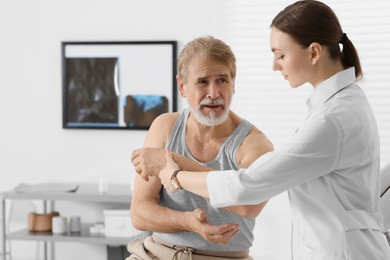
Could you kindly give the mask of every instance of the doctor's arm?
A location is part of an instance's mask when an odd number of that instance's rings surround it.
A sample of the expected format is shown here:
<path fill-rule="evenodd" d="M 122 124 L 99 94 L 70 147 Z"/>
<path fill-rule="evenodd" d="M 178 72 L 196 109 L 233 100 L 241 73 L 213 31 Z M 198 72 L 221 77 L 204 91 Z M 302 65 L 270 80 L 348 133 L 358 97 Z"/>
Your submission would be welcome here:
<path fill-rule="evenodd" d="M 167 161 L 166 165 L 160 172 L 159 177 L 163 186 L 171 192 L 177 192 L 177 190 L 172 186 L 170 181 L 172 175 L 175 171 L 180 170 L 177 174 L 176 177 L 177 178 L 181 188 L 191 192 L 200 196 L 206 199 L 210 199 L 207 184 L 207 178 L 210 171 L 198 172 L 182 170 L 181 171 L 179 166 L 172 157 L 172 153 L 167 150 L 166 153 L 166 161 Z"/>
<path fill-rule="evenodd" d="M 240 168 L 248 168 L 256 159 L 269 152 L 273 150 L 273 145 L 266 136 L 266 135 L 256 128 L 252 128 L 252 129 L 237 152 L 236 158 Z M 247 205 L 243 205 L 229 206 L 222 208 L 228 211 L 235 213 L 243 217 L 248 218 L 256 218 L 261 212 L 264 207 L 267 203 L 267 201 L 262 201 L 264 202 L 253 204 Z M 205 172 L 205 170 L 202 171 Z"/>
<path fill-rule="evenodd" d="M 338 122 L 330 118 L 320 116 L 304 123 L 293 137 L 277 150 L 263 155 L 257 159 L 246 169 L 222 171 L 209 171 L 197 172 L 181 171 L 176 175 L 182 188 L 208 199 L 213 207 L 223 207 L 235 205 L 251 205 L 263 202 L 291 188 L 332 172 L 339 167 L 340 149 L 344 143 L 343 136 Z M 160 172 L 160 178 L 164 186 L 173 192 L 172 186 L 167 186 L 174 170 L 179 168 L 167 153 L 168 162 L 166 167 Z"/>

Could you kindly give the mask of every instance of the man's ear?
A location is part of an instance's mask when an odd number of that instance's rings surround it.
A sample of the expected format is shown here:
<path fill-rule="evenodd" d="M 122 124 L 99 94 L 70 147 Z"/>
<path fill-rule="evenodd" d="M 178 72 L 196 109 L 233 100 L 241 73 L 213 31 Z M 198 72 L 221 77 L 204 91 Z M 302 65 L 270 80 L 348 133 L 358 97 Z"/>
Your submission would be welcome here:
<path fill-rule="evenodd" d="M 323 54 L 323 50 L 322 45 L 316 42 L 314 42 L 309 45 L 309 49 L 311 57 L 311 61 L 312 65 L 318 64 L 317 63 Z"/>
<path fill-rule="evenodd" d="M 185 98 L 184 82 L 184 81 L 181 77 L 177 75 L 176 78 L 179 91 L 181 97 L 184 98 Z"/>

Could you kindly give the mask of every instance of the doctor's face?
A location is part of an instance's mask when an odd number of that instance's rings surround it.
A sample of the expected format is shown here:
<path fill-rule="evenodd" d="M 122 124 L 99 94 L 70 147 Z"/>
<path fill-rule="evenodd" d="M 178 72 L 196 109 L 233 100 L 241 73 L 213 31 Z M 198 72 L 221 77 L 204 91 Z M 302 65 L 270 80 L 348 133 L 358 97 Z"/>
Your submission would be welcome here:
<path fill-rule="evenodd" d="M 272 51 L 274 55 L 273 60 L 273 64 L 272 69 L 275 71 L 280 71 L 282 75 L 289 83 L 291 87 L 295 88 L 305 83 L 310 81 L 312 67 L 311 60 L 311 54 L 308 48 L 304 48 L 300 45 L 292 38 L 287 34 L 282 32 L 274 27 L 272 26 L 270 36 L 270 46 Z"/>
<path fill-rule="evenodd" d="M 187 67 L 187 73 L 185 82 L 178 78 L 179 89 L 182 96 L 186 98 L 192 114 L 199 123 L 208 126 L 213 126 L 221 124 L 227 119 L 229 112 L 229 108 L 233 94 L 234 79 L 232 79 L 228 66 L 214 59 L 207 57 L 203 54 L 200 54 L 193 58 L 189 63 Z"/>

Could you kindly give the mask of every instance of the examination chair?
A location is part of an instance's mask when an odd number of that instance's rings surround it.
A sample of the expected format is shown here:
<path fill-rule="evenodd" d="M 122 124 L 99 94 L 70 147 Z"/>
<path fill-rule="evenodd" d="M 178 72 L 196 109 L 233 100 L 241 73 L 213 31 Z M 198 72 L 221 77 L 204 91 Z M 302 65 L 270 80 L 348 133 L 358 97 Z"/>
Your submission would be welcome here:
<path fill-rule="evenodd" d="M 383 232 L 390 246 L 390 163 L 385 165 L 381 171 L 381 194 L 380 196 L 381 208 L 383 216 L 383 221 L 384 227 Z"/>

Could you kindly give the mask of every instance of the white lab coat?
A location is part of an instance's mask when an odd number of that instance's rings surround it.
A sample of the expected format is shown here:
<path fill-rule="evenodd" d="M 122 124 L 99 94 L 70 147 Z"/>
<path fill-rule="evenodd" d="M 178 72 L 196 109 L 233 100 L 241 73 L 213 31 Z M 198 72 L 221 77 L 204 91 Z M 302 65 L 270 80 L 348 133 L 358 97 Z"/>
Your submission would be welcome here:
<path fill-rule="evenodd" d="M 208 175 L 207 181 L 211 204 L 217 207 L 260 203 L 288 189 L 292 213 L 292 256 L 294 260 L 390 260 L 390 251 L 385 238 L 381 232 L 381 215 L 379 201 L 379 174 L 380 170 L 379 151 L 379 137 L 375 118 L 363 92 L 355 83 L 354 67 L 332 76 L 314 89 L 307 101 L 309 111 L 306 119 L 286 144 L 272 152 L 264 155 L 257 160 L 247 169 L 241 169 L 238 175 L 236 171 L 212 172 Z"/>

